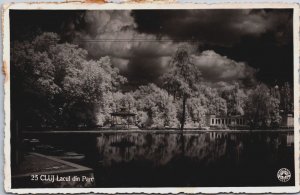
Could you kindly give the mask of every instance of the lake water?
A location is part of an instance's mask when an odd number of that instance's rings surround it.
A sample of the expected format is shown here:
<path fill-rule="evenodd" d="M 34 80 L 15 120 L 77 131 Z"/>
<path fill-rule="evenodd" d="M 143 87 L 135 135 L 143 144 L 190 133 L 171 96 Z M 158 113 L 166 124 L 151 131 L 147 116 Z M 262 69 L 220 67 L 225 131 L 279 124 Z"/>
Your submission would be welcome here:
<path fill-rule="evenodd" d="M 209 187 L 217 186 L 221 187 L 232 186 L 275 186 L 294 185 L 294 174 L 289 182 L 281 183 L 277 178 L 277 171 L 281 168 L 288 168 L 293 174 L 294 170 L 294 137 L 292 132 L 261 132 L 215 132 L 177 133 L 148 133 L 144 132 L 138 133 L 110 133 L 88 134 L 45 135 L 38 138 L 43 142 L 50 143 L 63 148 L 85 154 L 86 158 L 83 164 L 94 169 L 97 187 L 190 187 L 196 186 Z"/>

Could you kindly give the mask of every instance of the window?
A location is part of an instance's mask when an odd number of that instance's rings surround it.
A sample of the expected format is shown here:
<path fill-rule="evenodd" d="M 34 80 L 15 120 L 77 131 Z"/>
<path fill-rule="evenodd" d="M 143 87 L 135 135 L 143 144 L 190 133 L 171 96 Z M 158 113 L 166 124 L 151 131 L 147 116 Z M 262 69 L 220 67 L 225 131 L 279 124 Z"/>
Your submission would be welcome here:
<path fill-rule="evenodd" d="M 212 119 L 211 122 L 211 124 L 214 124 L 214 119 Z"/>

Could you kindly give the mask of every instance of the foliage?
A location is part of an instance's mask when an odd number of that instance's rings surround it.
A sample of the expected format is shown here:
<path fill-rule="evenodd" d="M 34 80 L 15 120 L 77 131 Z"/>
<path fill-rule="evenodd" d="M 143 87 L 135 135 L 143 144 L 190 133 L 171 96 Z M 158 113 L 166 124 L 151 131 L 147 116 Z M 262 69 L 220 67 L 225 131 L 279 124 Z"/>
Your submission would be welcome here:
<path fill-rule="evenodd" d="M 65 126 L 75 126 L 82 125 L 84 126 L 96 124 L 95 114 L 100 106 L 106 102 L 105 98 L 109 92 L 116 91 L 119 85 L 125 82 L 125 78 L 119 75 L 118 69 L 112 67 L 109 57 L 104 57 L 96 61 L 87 59 L 87 52 L 76 45 L 65 43 L 59 43 L 59 38 L 57 34 L 51 33 L 44 33 L 30 42 L 16 42 L 13 47 L 12 67 L 14 75 L 12 84 L 14 89 L 13 93 L 15 97 L 25 97 L 24 102 L 27 109 L 23 109 L 20 107 L 16 108 L 16 114 L 20 120 L 25 121 L 31 125 L 46 126 L 56 125 Z"/>
<path fill-rule="evenodd" d="M 294 100 L 293 95 L 293 91 L 289 84 L 289 83 L 286 82 L 281 88 L 279 92 L 278 87 L 276 91 L 276 92 L 280 94 L 278 94 L 280 101 L 280 108 L 284 114 L 289 114 L 294 112 L 294 104 L 293 106 Z"/>
<path fill-rule="evenodd" d="M 161 78 L 162 83 L 162 87 L 164 88 L 173 96 L 174 100 L 177 98 L 182 98 L 182 110 L 178 117 L 180 117 L 181 129 L 183 129 L 186 122 L 186 102 L 187 98 L 193 94 L 193 91 L 196 85 L 201 81 L 202 77 L 201 72 L 190 60 L 190 55 L 186 48 L 179 48 L 171 61 L 170 66 L 169 64 L 168 70 Z"/>
<path fill-rule="evenodd" d="M 272 97 L 270 91 L 268 87 L 262 84 L 260 84 L 254 89 L 249 92 L 248 99 L 246 103 L 245 113 L 250 122 L 251 127 L 254 128 L 266 127 L 275 126 L 279 126 L 280 121 L 281 119 L 279 109 L 279 103 L 280 103 L 278 99 L 274 97 Z"/>
<path fill-rule="evenodd" d="M 193 97 L 188 99 L 187 104 L 188 119 L 189 123 L 191 123 L 194 125 L 189 125 L 187 126 L 200 127 L 205 126 L 205 116 L 207 109 L 205 104 L 202 104 L 205 102 L 200 98 L 202 97 Z"/>
<path fill-rule="evenodd" d="M 136 103 L 137 110 L 144 114 L 143 114 L 145 118 L 139 120 L 147 122 L 142 126 L 159 127 L 163 127 L 167 126 L 172 127 L 178 127 L 178 121 L 176 115 L 177 115 L 176 111 L 176 107 L 172 100 L 172 97 L 164 90 L 158 87 L 154 84 L 150 84 L 145 86 L 140 86 L 139 89 L 134 92 L 134 96 L 137 102 Z M 144 115 L 147 113 L 147 116 Z"/>
<path fill-rule="evenodd" d="M 174 98 L 180 98 L 184 96 L 182 95 L 191 95 L 192 92 L 195 87 L 202 79 L 202 74 L 200 70 L 190 61 L 189 56 L 190 55 L 188 51 L 184 48 L 179 48 L 170 63 L 168 67 L 168 71 L 161 77 L 162 85 L 168 92 L 174 96 Z"/>
<path fill-rule="evenodd" d="M 244 115 L 244 108 L 246 99 L 246 95 L 243 89 L 240 89 L 238 84 L 237 85 L 237 82 L 233 88 L 226 89 L 221 92 L 221 96 L 225 101 L 226 99 L 226 104 L 228 109 L 227 111 L 227 115 L 231 116 L 238 115 Z"/>
<path fill-rule="evenodd" d="M 87 51 L 74 44 L 60 43 L 60 37 L 54 33 L 44 33 L 32 40 L 20 42 L 16 41 L 12 44 L 11 63 L 12 76 L 11 81 L 12 117 L 26 126 L 49 127 L 72 127 L 100 125 L 109 125 L 111 119 L 110 114 L 123 108 L 136 114 L 136 123 L 139 127 L 152 128 L 162 128 L 169 127 L 173 128 L 194 127 L 205 127 L 205 114 L 213 114 L 223 116 L 244 115 L 248 118 L 252 128 L 275 127 L 280 125 L 281 119 L 281 114 L 293 113 L 293 90 L 287 82 L 282 86 L 268 87 L 262 84 L 258 85 L 253 89 L 246 88 L 235 82 L 235 86 L 220 89 L 211 87 L 208 83 L 203 83 L 201 72 L 189 59 L 189 52 L 185 49 L 179 49 L 172 59 L 166 72 L 161 77 L 159 86 L 152 83 L 147 84 L 126 92 L 122 91 L 122 85 L 126 82 L 126 78 L 121 75 L 118 69 L 113 67 L 109 57 L 103 57 L 97 60 L 89 60 Z"/>

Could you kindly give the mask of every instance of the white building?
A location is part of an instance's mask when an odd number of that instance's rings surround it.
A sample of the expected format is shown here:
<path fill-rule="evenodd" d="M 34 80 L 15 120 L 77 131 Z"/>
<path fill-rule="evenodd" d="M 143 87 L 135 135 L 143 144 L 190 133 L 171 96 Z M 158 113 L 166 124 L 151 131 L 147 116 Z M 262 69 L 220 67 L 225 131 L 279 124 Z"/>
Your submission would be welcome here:
<path fill-rule="evenodd" d="M 206 125 L 210 127 L 235 127 L 240 126 L 238 127 L 246 126 L 244 127 L 248 126 L 247 124 L 247 120 L 242 116 L 218 116 L 211 114 L 206 116 Z"/>

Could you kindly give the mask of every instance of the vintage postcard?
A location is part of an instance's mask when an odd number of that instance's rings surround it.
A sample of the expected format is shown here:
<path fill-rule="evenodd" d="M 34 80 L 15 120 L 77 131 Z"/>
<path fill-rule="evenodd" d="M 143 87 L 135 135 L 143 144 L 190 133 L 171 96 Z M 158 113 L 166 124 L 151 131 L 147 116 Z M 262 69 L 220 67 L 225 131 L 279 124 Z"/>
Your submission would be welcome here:
<path fill-rule="evenodd" d="M 151 3 L 98 4 L 97 3 L 20 3 L 4 5 L 3 28 L 5 87 L 5 191 L 23 194 L 28 193 L 204 193 L 232 192 L 239 193 L 291 193 L 299 192 L 299 46 L 299 15 L 298 4 L 209 4 Z"/>

